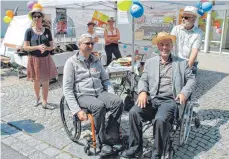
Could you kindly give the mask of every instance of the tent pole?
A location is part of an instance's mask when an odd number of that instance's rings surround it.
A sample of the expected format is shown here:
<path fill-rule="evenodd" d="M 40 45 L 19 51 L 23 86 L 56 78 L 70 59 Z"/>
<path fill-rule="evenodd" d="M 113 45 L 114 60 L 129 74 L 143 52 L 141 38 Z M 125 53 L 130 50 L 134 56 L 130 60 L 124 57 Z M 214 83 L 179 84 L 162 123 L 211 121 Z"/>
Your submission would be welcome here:
<path fill-rule="evenodd" d="M 134 82 L 135 84 L 134 77 L 134 72 L 135 58 L 135 30 L 134 21 L 134 17 L 132 17 L 132 59 L 131 66 L 132 64 L 131 73 L 131 91 L 134 91 Z"/>

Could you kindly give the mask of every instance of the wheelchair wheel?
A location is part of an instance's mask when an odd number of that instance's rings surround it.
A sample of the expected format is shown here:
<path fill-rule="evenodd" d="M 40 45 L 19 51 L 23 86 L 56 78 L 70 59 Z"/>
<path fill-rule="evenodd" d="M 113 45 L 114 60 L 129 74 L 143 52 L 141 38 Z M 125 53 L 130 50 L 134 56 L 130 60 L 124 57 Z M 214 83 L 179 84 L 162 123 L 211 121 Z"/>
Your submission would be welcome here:
<path fill-rule="evenodd" d="M 189 103 L 187 103 L 184 110 L 183 114 L 182 119 L 180 130 L 179 141 L 179 145 L 182 145 L 186 143 L 188 139 L 191 127 L 193 114 L 193 105 Z"/>
<path fill-rule="evenodd" d="M 64 95 L 61 99 L 60 106 L 60 110 L 61 118 L 65 131 L 70 139 L 74 142 L 75 142 L 80 138 L 81 132 L 81 121 L 80 121 L 75 117 L 77 116 L 73 116 L 66 101 Z"/>

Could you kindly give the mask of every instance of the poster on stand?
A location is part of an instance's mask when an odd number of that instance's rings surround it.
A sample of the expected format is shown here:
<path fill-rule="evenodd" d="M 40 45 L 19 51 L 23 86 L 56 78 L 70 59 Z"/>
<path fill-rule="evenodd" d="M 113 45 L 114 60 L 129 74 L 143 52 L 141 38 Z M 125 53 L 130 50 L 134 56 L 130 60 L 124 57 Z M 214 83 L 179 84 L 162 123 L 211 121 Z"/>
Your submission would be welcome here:
<path fill-rule="evenodd" d="M 101 12 L 97 11 L 95 11 L 92 18 L 92 23 L 93 21 L 96 25 L 96 27 L 99 27 L 106 28 L 107 24 L 107 21 L 109 18 L 110 17 Z"/>
<path fill-rule="evenodd" d="M 135 40 L 144 40 L 151 41 L 153 37 L 157 35 L 157 33 L 163 31 L 170 32 L 172 29 L 175 24 L 176 26 L 176 10 L 160 11 L 156 11 L 148 9 L 148 10 L 146 9 L 144 14 L 142 17 L 135 19 Z"/>
<path fill-rule="evenodd" d="M 62 8 L 56 8 L 56 26 L 57 32 L 55 33 L 60 34 L 67 34 L 67 20 L 66 9 Z"/>

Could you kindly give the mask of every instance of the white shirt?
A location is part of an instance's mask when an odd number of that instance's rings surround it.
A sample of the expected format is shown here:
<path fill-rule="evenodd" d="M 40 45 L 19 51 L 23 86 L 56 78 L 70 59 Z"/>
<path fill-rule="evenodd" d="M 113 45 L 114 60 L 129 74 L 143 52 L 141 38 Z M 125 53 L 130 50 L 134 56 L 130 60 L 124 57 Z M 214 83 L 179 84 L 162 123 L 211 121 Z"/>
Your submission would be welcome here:
<path fill-rule="evenodd" d="M 200 49 L 202 42 L 202 34 L 203 36 L 201 29 L 200 29 L 195 26 L 190 30 L 185 29 L 184 26 L 180 25 L 178 25 L 174 27 L 171 32 L 171 35 L 175 35 L 176 37 L 176 49 L 175 53 L 181 58 L 188 60 L 191 54 L 193 48 L 195 48 Z"/>
<path fill-rule="evenodd" d="M 86 34 L 90 35 L 93 41 L 94 39 L 95 41 L 96 36 L 97 38 L 98 36 L 94 30 L 94 33 L 92 34 L 88 32 Z M 94 42 L 94 46 L 92 51 L 94 52 L 98 52 L 99 50 L 98 51 L 98 46 L 97 41 L 95 44 Z"/>

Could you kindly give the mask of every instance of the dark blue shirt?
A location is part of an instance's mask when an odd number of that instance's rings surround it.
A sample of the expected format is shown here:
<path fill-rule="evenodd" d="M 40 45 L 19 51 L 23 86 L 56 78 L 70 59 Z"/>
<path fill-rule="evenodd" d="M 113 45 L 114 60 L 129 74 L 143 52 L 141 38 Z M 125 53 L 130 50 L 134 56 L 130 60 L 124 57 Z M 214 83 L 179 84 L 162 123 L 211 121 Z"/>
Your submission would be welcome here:
<path fill-rule="evenodd" d="M 30 28 L 26 30 L 24 41 L 28 41 L 30 42 L 30 46 L 37 46 L 43 44 L 47 46 L 48 47 L 50 47 L 50 43 L 49 42 L 53 40 L 52 37 L 50 30 L 46 28 L 45 29 L 44 33 L 41 35 L 36 34 L 33 30 L 34 29 Z M 45 57 L 45 56 L 49 55 L 50 51 L 46 51 L 43 53 L 42 54 L 40 50 L 33 50 L 35 51 L 30 51 L 29 54 L 33 56 L 41 57 Z"/>

